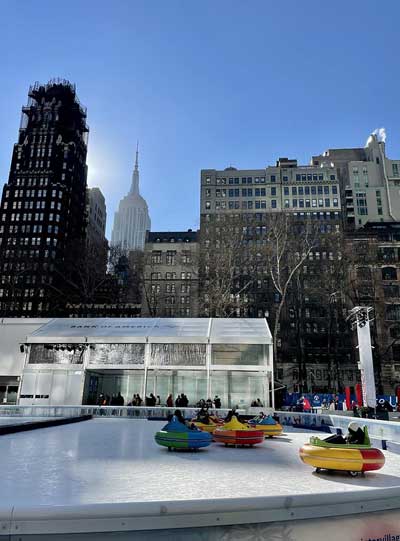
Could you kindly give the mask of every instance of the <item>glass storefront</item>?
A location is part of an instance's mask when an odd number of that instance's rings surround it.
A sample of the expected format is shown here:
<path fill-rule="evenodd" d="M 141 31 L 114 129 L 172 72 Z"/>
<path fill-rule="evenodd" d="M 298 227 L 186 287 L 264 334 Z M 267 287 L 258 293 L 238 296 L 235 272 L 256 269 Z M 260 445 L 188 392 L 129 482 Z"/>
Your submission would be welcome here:
<path fill-rule="evenodd" d="M 216 394 L 220 397 L 223 407 L 246 407 L 251 405 L 251 402 L 259 397 L 264 406 L 268 395 L 268 381 L 265 374 L 260 374 L 256 372 L 234 371 L 231 370 L 227 371 L 218 370 L 220 371 L 212 371 L 210 375 L 211 385 L 211 389 L 212 399 Z"/>
<path fill-rule="evenodd" d="M 237 406 L 246 407 L 250 405 L 252 401 L 259 398 L 265 406 L 268 390 L 268 381 L 265 375 L 257 372 L 252 372 L 228 370 L 218 370 L 210 372 L 210 382 L 211 392 L 209 397 L 207 393 L 207 372 L 203 370 L 188 370 L 148 369 L 145 395 L 149 396 L 152 393 L 160 396 L 161 405 L 165 405 L 167 397 L 171 392 L 174 402 L 178 394 L 184 393 L 188 398 L 190 406 L 195 406 L 202 399 L 213 398 L 218 394 L 224 408 Z M 86 375 L 85 392 L 85 403 L 96 403 L 100 394 L 111 397 L 119 392 L 124 397 L 125 405 L 131 401 L 134 394 L 138 394 L 144 399 L 143 393 L 145 370 L 97 371 L 89 370 Z"/>
<path fill-rule="evenodd" d="M 125 401 L 125 405 L 131 401 L 134 394 L 138 394 L 142 396 L 144 381 L 144 370 L 108 371 L 97 371 L 87 370 L 85 380 L 84 403 L 89 404 L 96 404 L 101 394 L 110 398 L 120 392 Z"/>
<path fill-rule="evenodd" d="M 190 405 L 194 405 L 202 398 L 207 400 L 207 375 L 206 371 L 174 370 L 149 370 L 147 374 L 147 383 L 146 394 L 152 392 L 155 396 L 159 395 L 162 404 L 165 404 L 168 395 L 172 393 L 175 402 L 177 395 L 183 393 L 187 395 Z"/>

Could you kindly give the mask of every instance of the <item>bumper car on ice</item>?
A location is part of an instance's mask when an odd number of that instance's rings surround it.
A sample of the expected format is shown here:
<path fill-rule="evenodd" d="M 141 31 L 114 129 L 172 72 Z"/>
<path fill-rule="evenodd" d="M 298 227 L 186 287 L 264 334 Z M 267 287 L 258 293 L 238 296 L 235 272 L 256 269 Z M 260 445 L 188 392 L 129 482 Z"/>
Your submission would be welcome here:
<path fill-rule="evenodd" d="M 310 442 L 303 445 L 299 452 L 301 460 L 305 463 L 316 468 L 316 472 L 323 470 L 335 470 L 348 472 L 353 477 L 368 471 L 380 470 L 385 465 L 385 457 L 381 450 L 372 447 L 368 434 L 367 428 L 364 426 L 364 444 L 346 443 L 334 443 L 323 440 L 317 437 L 311 437 Z"/>
<path fill-rule="evenodd" d="M 193 420 L 192 423 L 198 428 L 202 431 L 208 432 L 208 433 L 212 434 L 219 425 L 216 424 L 210 421 L 208 424 L 201 422 L 197 420 Z"/>
<path fill-rule="evenodd" d="M 254 428 L 263 432 L 265 437 L 270 437 L 279 436 L 282 434 L 283 430 L 282 426 L 277 422 L 269 415 L 262 418 L 257 417 L 248 421 L 248 425 Z"/>
<path fill-rule="evenodd" d="M 207 432 L 202 431 L 197 428 L 191 428 L 185 425 L 173 417 L 171 421 L 155 434 L 155 440 L 158 445 L 167 447 L 169 451 L 176 449 L 197 449 L 209 446 L 212 441 L 212 436 Z"/>
<path fill-rule="evenodd" d="M 218 417 L 210 415 L 208 418 L 208 422 L 203 422 L 201 419 L 195 418 L 190 421 L 198 428 L 206 432 L 213 433 L 217 427 L 221 427 L 224 423 L 224 421 Z"/>
<path fill-rule="evenodd" d="M 240 423 L 236 416 L 233 416 L 231 420 L 220 427 L 218 427 L 214 430 L 213 437 L 214 441 L 225 444 L 225 446 L 231 445 L 236 446 L 251 446 L 264 442 L 264 432 L 261 431 L 254 428 L 250 428 L 244 424 Z"/>

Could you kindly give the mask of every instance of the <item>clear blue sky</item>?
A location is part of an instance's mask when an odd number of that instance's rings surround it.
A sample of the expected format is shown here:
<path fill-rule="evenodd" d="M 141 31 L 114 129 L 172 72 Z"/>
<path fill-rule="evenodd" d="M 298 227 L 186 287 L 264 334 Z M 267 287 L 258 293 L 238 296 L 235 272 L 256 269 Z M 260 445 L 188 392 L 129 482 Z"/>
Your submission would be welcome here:
<path fill-rule="evenodd" d="M 296 157 L 304 164 L 312 155 L 330 147 L 363 146 L 372 129 L 384 126 L 388 134 L 387 152 L 392 157 L 400 156 L 400 47 L 399 36 L 400 0 L 336 0 L 332 2 L 317 0 L 84 0 L 53 1 L 0 0 L 0 185 L 8 178 L 12 145 L 16 142 L 21 106 L 26 102 L 28 86 L 35 81 L 47 82 L 52 77 L 64 77 L 76 83 L 80 101 L 87 106 L 90 131 L 88 160 L 90 186 L 100 186 L 106 196 L 108 219 L 107 231 L 110 236 L 114 211 L 120 198 L 129 190 L 136 140 L 140 140 L 141 191 L 149 204 L 153 230 L 177 230 L 197 227 L 199 210 L 199 177 L 201 168 L 223 168 L 231 164 L 239 168 L 262 167 L 273 163 L 280 156 Z"/>

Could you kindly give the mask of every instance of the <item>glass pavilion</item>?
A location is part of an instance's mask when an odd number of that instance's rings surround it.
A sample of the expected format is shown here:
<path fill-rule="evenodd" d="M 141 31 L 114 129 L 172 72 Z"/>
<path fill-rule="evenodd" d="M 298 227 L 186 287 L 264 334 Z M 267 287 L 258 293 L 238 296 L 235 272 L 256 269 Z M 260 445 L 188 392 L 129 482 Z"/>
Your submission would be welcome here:
<path fill-rule="evenodd" d="M 266 319 L 180 318 L 122 318 L 89 318 L 85 319 L 53 319 L 26 338 L 27 352 L 19 400 L 19 404 L 38 404 L 61 405 L 95 403 L 100 393 L 111 395 L 121 392 L 126 405 L 135 393 L 139 393 L 142 398 L 152 392 L 160 396 L 162 405 L 170 392 L 174 397 L 184 392 L 193 406 L 202 398 L 212 398 L 217 394 L 221 399 L 223 407 L 248 407 L 255 398 L 260 398 L 265 406 L 272 406 L 270 399 L 273 394 L 273 379 L 272 338 Z"/>

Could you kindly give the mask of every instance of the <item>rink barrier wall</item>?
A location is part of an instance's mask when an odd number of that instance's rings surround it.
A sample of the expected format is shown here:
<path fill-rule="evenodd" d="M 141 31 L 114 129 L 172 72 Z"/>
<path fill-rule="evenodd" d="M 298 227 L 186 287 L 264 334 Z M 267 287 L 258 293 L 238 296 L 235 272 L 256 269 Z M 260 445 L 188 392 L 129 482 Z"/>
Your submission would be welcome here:
<path fill-rule="evenodd" d="M 346 434 L 348 425 L 351 421 L 355 421 L 361 426 L 367 426 L 369 435 L 372 439 L 396 443 L 400 445 L 400 423 L 395 421 L 387 421 L 363 418 L 356 418 L 350 415 L 349 416 L 339 415 L 304 413 L 296 412 L 276 411 L 275 414 L 280 417 L 281 424 L 308 429 L 317 429 L 322 426 L 328 426 L 332 432 L 339 428 Z"/>
<path fill-rule="evenodd" d="M 179 407 L 153 406 L 155 407 L 143 406 L 89 406 L 85 405 L 71 406 L 58 406 L 36 405 L 23 406 L 15 405 L 0 405 L 0 417 L 64 417 L 76 417 L 84 415 L 90 415 L 94 417 L 117 417 L 137 419 L 165 419 L 169 414 L 174 413 L 175 409 L 180 409 L 186 418 L 190 419 L 195 416 L 200 409 L 197 407 L 189 407 L 185 408 Z M 210 413 L 217 414 L 221 417 L 225 417 L 231 409 L 209 409 Z M 242 409 L 237 410 L 240 415 L 247 413 Z"/>
<path fill-rule="evenodd" d="M 24 423 L 0 425 L 0 436 L 10 434 L 27 431 L 51 427 L 65 425 L 84 421 L 92 419 L 92 415 L 84 415 L 76 417 L 57 418 L 40 421 L 28 421 Z"/>
<path fill-rule="evenodd" d="M 0 507 L 0 537 L 9 536 L 51 535 L 138 531 L 145 530 L 164 530 L 183 528 L 265 523 L 316 519 L 387 511 L 400 509 L 400 487 L 394 487 L 329 494 L 313 494 L 303 495 L 207 500 L 156 501 L 74 506 L 58 506 Z"/>
<path fill-rule="evenodd" d="M 157 406 L 153 407 L 145 406 L 138 407 L 122 406 L 89 406 L 85 405 L 69 406 L 54 406 L 40 405 L 20 406 L 0 405 L 0 426 L 2 417 L 40 417 L 51 418 L 56 417 L 63 418 L 87 415 L 95 417 L 116 417 L 136 419 L 164 419 L 178 408 L 173 407 Z M 302 428 L 318 430 L 321 426 L 328 427 L 332 430 L 339 427 L 345 432 L 350 421 L 355 421 L 368 427 L 370 437 L 400 444 L 400 422 L 379 420 L 340 415 L 332 415 L 325 413 L 319 414 L 298 412 L 276 411 L 274 414 L 278 415 L 282 424 Z M 188 420 L 195 416 L 199 408 L 189 407 L 180 409 Z M 225 417 L 229 409 L 213 409 L 209 412 L 216 413 L 221 417 Z M 236 411 L 241 415 L 247 414 L 243 408 Z"/>

